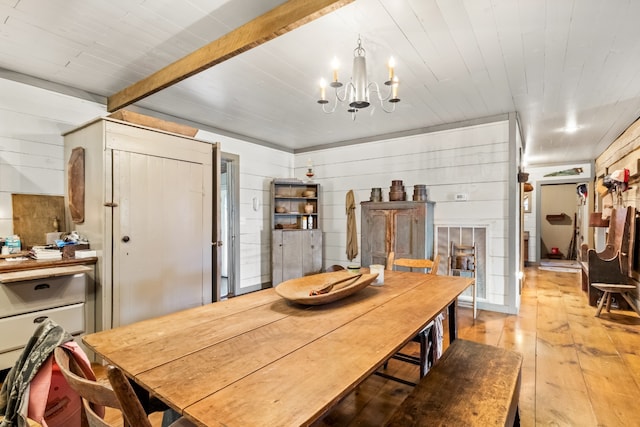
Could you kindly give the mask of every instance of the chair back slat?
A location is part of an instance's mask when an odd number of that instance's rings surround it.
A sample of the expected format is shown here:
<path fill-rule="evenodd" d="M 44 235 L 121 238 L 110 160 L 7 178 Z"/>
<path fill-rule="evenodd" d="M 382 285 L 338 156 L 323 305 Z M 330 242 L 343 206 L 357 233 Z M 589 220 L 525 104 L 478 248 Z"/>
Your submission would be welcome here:
<path fill-rule="evenodd" d="M 410 270 L 417 269 L 427 270 L 431 274 L 437 274 L 438 268 L 440 261 L 440 256 L 437 254 L 433 260 L 427 259 L 419 259 L 401 258 L 395 259 L 395 252 L 390 252 L 387 261 L 387 270 L 393 270 L 395 266 L 410 268 Z"/>
<path fill-rule="evenodd" d="M 71 388 L 75 390 L 83 399 L 83 413 L 82 418 L 83 424 L 92 427 L 114 427 L 103 419 L 102 406 L 116 409 L 121 412 L 126 421 L 125 425 L 140 427 L 151 427 L 149 420 L 136 394 L 129 395 L 125 398 L 136 402 L 143 416 L 139 417 L 138 412 L 127 413 L 130 409 L 130 402 L 117 393 L 110 377 L 109 380 L 111 385 L 88 379 L 84 375 L 81 368 L 63 347 L 59 347 L 54 350 L 54 357 L 63 375 Z M 128 386 L 132 389 L 126 378 Z M 108 367 L 107 374 L 109 370 L 113 367 Z"/>
<path fill-rule="evenodd" d="M 92 380 L 86 378 L 80 366 L 76 363 L 74 358 L 69 355 L 65 349 L 61 347 L 57 347 L 54 351 L 54 356 L 57 364 L 70 387 L 82 397 L 86 399 L 92 404 L 119 409 L 120 407 L 116 396 L 113 391 L 108 385 Z"/>

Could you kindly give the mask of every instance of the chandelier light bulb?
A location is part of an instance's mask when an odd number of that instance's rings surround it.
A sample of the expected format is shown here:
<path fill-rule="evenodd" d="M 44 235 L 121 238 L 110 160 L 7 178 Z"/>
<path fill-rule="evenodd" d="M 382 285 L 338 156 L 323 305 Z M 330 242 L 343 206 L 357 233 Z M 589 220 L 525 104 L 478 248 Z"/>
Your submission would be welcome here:
<path fill-rule="evenodd" d="M 337 58 L 338 57 L 334 57 L 331 63 L 331 65 L 333 72 L 333 82 L 338 82 L 338 78 L 339 62 Z"/>
<path fill-rule="evenodd" d="M 394 75 L 395 61 L 393 57 L 390 57 L 388 63 L 388 69 L 389 77 L 389 81 L 393 81 L 394 77 Z"/>

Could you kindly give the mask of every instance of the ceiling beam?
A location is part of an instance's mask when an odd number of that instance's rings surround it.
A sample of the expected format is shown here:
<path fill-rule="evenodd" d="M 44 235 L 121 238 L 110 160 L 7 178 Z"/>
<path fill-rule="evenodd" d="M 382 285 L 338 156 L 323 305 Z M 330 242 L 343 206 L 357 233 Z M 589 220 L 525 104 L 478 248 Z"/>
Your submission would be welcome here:
<path fill-rule="evenodd" d="M 112 112 L 129 105 L 198 73 L 301 26 L 350 3 L 355 0 L 289 0 L 247 23 L 143 79 L 108 97 L 107 104 L 107 111 Z"/>

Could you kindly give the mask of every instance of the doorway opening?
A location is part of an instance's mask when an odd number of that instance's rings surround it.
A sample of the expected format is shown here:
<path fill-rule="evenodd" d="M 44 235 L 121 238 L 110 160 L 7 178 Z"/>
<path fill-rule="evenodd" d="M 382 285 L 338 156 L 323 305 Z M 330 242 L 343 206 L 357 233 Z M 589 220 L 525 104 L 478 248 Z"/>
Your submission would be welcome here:
<path fill-rule="evenodd" d="M 549 261 L 571 261 L 573 265 L 577 259 L 581 244 L 585 241 L 585 227 L 584 220 L 586 216 L 586 205 L 577 191 L 578 182 L 571 183 L 545 184 L 540 186 L 540 207 L 539 212 L 540 230 L 539 255 L 542 265 Z"/>
<path fill-rule="evenodd" d="M 239 279 L 239 177 L 239 156 L 221 152 L 220 192 L 221 232 L 222 249 L 221 254 L 221 276 L 220 299 L 226 299 L 238 295 Z"/>

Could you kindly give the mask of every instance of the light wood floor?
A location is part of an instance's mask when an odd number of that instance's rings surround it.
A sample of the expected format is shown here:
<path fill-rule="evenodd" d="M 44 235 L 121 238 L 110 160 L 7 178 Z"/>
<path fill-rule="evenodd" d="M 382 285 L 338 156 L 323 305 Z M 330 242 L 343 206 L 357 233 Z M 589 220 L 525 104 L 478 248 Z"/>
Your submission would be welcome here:
<path fill-rule="evenodd" d="M 545 271 L 531 267 L 527 269 L 520 313 L 516 316 L 479 310 L 477 320 L 473 321 L 470 308 L 459 307 L 459 337 L 517 350 L 524 354 L 520 403 L 520 416 L 522 426 L 640 426 L 638 407 L 640 400 L 640 318 L 631 311 L 613 311 L 595 319 L 595 308 L 588 306 L 586 295 L 580 290 L 580 274 Z M 316 423 L 317 427 L 338 426 L 380 426 L 411 391 L 411 387 L 373 375 L 363 383 L 321 420 Z M 417 367 L 392 360 L 388 369 L 390 373 L 416 381 L 418 376 Z M 152 417 L 154 425 L 160 425 L 158 415 Z"/>
<path fill-rule="evenodd" d="M 640 426 L 638 407 L 640 403 L 640 318 L 631 311 L 614 311 L 594 318 L 595 308 L 588 305 L 586 296 L 581 290 L 579 273 L 559 273 L 528 267 L 526 273 L 526 281 L 522 293 L 520 314 L 506 315 L 493 312 L 480 311 L 474 324 L 470 308 L 459 307 L 459 337 L 517 350 L 524 354 L 520 402 L 521 426 Z M 318 426 L 377 426 L 382 424 L 411 389 L 406 386 L 373 375 L 321 421 Z M 392 361 L 393 365 L 390 369 L 399 369 L 407 377 L 417 378 L 417 370 L 411 371 L 407 364 Z"/>

